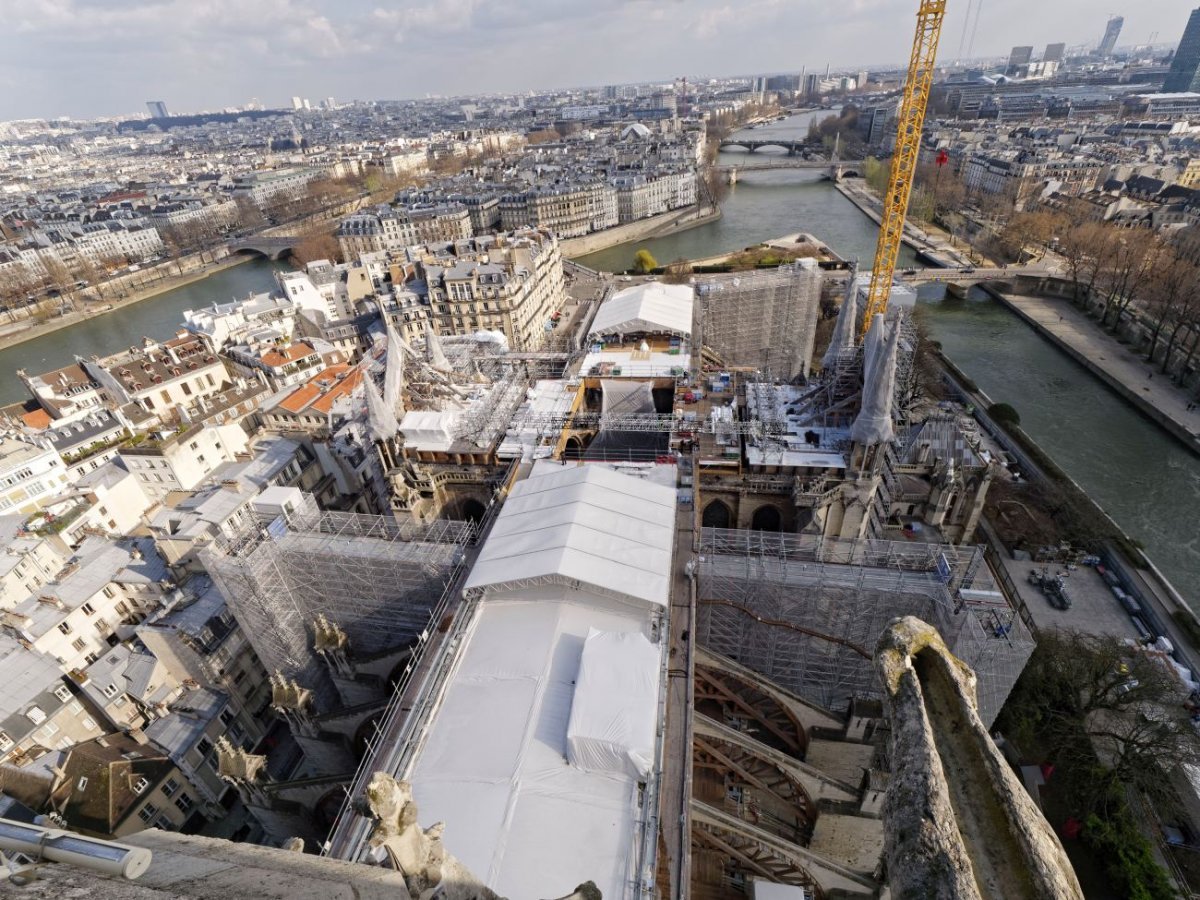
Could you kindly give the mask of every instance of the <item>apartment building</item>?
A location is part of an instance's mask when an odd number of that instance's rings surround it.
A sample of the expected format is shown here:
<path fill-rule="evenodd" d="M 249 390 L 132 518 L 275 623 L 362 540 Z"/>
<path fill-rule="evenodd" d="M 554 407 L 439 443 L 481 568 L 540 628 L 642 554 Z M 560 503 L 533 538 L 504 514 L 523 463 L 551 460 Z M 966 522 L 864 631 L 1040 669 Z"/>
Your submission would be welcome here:
<path fill-rule="evenodd" d="M 196 336 L 184 331 L 178 337 L 160 344 L 151 344 L 102 360 L 84 360 L 82 366 L 91 379 L 100 384 L 112 402 L 119 406 L 132 403 L 164 422 L 174 422 L 181 418 L 180 411 L 194 407 L 199 400 L 214 397 L 228 386 L 230 379 L 222 361 Z"/>
<path fill-rule="evenodd" d="M 69 488 L 69 473 L 60 455 L 48 441 L 39 441 L 22 434 L 12 432 L 0 435 L 0 513 L 19 513 L 28 515 L 44 507 L 62 495 Z"/>
<path fill-rule="evenodd" d="M 6 688 L 0 695 L 0 763 L 12 766 L 23 765 L 56 750 L 63 749 L 81 741 L 89 741 L 104 732 L 98 714 L 72 691 L 60 667 L 42 653 L 25 647 L 14 637 L 0 634 L 0 675 Z"/>
<path fill-rule="evenodd" d="M 497 331 L 504 334 L 510 348 L 519 351 L 537 350 L 544 345 L 551 317 L 565 302 L 562 262 L 557 239 L 544 230 L 527 230 L 508 235 L 500 235 L 494 240 L 478 239 L 454 245 L 453 255 L 434 256 L 423 261 L 424 282 L 432 325 L 440 335 L 467 335 L 479 330 Z"/>
<path fill-rule="evenodd" d="M 114 541 L 92 536 L 84 541 L 59 574 L 28 597 L 0 614 L 0 623 L 7 634 L 56 663 L 66 672 L 87 667 L 109 648 L 133 634 L 133 626 L 162 601 L 168 572 L 149 538 L 133 538 Z"/>
<path fill-rule="evenodd" d="M 964 162 L 963 179 L 969 191 L 1012 196 L 1018 209 L 1022 209 L 1044 188 L 1053 185 L 1058 193 L 1078 196 L 1094 187 L 1104 168 L 1103 164 L 1097 160 L 1082 158 L 1037 158 L 1021 153 L 1008 156 L 973 154 Z"/>
<path fill-rule="evenodd" d="M 580 236 L 619 224 L 617 189 L 604 182 L 550 185 L 534 188 L 523 192 L 506 194 L 499 200 L 500 226 L 505 232 L 524 228 L 538 228 L 552 232 L 560 239 Z"/>
<path fill-rule="evenodd" d="M 126 468 L 138 478 L 148 499 L 159 503 L 172 491 L 189 490 L 197 486 L 222 464 L 233 460 L 248 449 L 247 432 L 237 424 L 219 425 L 196 425 L 179 432 L 151 434 L 138 443 L 121 447 L 118 452 Z"/>
<path fill-rule="evenodd" d="M 247 378 L 262 378 L 275 391 L 304 382 L 325 368 L 325 362 L 318 350 L 309 342 L 299 341 L 286 345 L 262 347 L 236 346 L 228 349 L 226 355 L 232 370 Z"/>

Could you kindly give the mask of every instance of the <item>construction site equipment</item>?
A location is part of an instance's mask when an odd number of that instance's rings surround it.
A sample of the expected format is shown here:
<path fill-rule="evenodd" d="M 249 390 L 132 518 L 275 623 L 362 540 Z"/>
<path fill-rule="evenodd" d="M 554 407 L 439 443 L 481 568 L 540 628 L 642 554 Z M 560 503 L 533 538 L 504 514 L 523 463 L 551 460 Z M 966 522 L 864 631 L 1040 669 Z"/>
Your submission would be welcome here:
<path fill-rule="evenodd" d="M 886 310 L 902 239 L 921 141 L 923 125 L 931 87 L 938 44 L 946 7 L 946 0 L 922 0 L 918 13 L 918 21 L 898 119 L 897 138 L 887 190 L 885 195 L 879 236 L 862 327 L 864 337 L 874 316 Z"/>

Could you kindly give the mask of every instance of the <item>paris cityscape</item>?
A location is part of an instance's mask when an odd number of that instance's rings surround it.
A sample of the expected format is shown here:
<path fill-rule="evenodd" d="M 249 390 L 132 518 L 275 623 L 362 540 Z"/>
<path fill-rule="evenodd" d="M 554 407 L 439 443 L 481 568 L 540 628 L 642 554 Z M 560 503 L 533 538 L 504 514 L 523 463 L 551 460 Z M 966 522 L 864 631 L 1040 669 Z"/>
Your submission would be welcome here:
<path fill-rule="evenodd" d="M 35 5 L 0 2 L 6 21 L 0 95 L 0 820 L 0 895 L 37 898 L 442 898 L 446 900 L 780 900 L 1065 898 L 1163 900 L 1200 897 L 1200 12 L 1157 0 L 1117 13 L 1072 0 L 877 0 L 832 8 L 805 0 L 437 3 L 300 0 L 65 0 Z"/>

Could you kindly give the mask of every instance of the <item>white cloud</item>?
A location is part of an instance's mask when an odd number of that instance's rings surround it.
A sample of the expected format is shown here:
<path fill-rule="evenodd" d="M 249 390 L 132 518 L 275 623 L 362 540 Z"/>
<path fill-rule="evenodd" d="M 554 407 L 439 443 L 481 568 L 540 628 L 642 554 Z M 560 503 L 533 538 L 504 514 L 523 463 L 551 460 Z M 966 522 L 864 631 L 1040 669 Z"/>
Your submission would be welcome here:
<path fill-rule="evenodd" d="M 682 74 L 747 74 L 903 61 L 908 55 L 917 0 L 710 0 L 236 0 L 0 0 L 0 83 L 21 87 L 0 93 L 0 116 L 108 113 L 137 110 L 149 85 L 175 109 L 195 109 L 259 99 L 279 104 L 295 93 L 344 97 L 419 96 L 427 92 L 447 94 L 669 78 Z M 997 0 L 984 4 L 976 53 L 1004 54 L 1013 44 L 1098 41 L 1106 16 L 1085 0 Z M 1158 32 L 1167 40 L 1182 33 L 1187 16 L 1177 0 L 1144 0 L 1127 16 L 1126 38 Z M 951 6 L 943 37 L 943 59 L 958 50 L 966 2 Z"/>

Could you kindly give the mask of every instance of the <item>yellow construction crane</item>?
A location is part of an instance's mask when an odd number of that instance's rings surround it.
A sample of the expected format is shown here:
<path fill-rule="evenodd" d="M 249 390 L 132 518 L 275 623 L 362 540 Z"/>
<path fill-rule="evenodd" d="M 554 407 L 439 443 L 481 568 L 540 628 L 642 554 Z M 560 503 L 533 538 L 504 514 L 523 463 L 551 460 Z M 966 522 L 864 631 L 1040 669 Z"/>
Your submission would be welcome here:
<path fill-rule="evenodd" d="M 931 87 L 938 44 L 946 7 L 946 0 L 922 0 L 918 14 L 918 22 L 902 100 L 898 115 L 898 132 L 887 191 L 884 200 L 880 231 L 862 327 L 862 335 L 868 330 L 873 316 L 886 310 L 898 255 L 902 242 L 905 221 L 921 142 L 923 125 Z"/>

